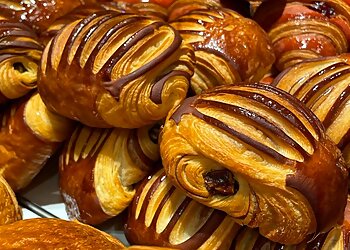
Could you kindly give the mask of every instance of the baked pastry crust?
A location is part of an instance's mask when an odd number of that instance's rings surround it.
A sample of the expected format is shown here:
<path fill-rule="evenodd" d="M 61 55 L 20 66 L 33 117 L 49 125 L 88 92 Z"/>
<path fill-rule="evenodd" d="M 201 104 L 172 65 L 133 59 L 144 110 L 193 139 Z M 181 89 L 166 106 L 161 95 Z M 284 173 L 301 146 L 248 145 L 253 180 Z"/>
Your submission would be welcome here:
<path fill-rule="evenodd" d="M 228 249 L 232 241 L 233 237 L 237 232 L 240 226 L 234 222 L 232 218 L 220 211 L 209 208 L 189 198 L 181 191 L 175 188 L 167 177 L 163 169 L 161 169 L 155 174 L 148 177 L 141 183 L 137 189 L 135 197 L 129 209 L 128 219 L 125 228 L 125 235 L 130 243 L 140 245 L 151 245 L 176 248 L 177 249 L 188 249 L 213 250 L 218 249 L 223 250 Z"/>
<path fill-rule="evenodd" d="M 90 226 L 77 222 L 54 219 L 31 219 L 27 220 L 24 220 L 0 227 L 0 248 L 3 249 L 83 249 L 81 250 L 90 249 L 96 250 L 99 249 L 103 250 L 108 249 L 113 250 L 124 249 L 124 245 L 118 240 L 109 235 Z"/>
<path fill-rule="evenodd" d="M 24 24 L 4 18 L 0 13 L 0 90 L 0 105 L 6 102 L 10 99 L 15 99 L 23 96 L 36 87 L 38 67 L 39 62 L 43 48 L 43 47 L 39 42 L 39 40 L 34 31 L 29 27 Z"/>
<path fill-rule="evenodd" d="M 233 217 L 240 224 L 257 227 L 262 235 L 276 242 L 287 244 L 296 244 L 305 239 L 306 235 L 322 232 L 326 232 L 342 220 L 347 194 L 347 173 L 340 152 L 332 141 L 327 138 L 321 123 L 312 112 L 305 107 L 300 101 L 283 91 L 267 85 L 256 84 L 237 86 L 229 85 L 221 86 L 195 97 L 189 98 L 181 105 L 169 113 L 160 137 L 160 152 L 167 174 L 177 187 L 185 191 L 187 195 L 208 206 L 224 211 Z"/>
<path fill-rule="evenodd" d="M 19 102 L 7 107 L 2 107 L 0 113 L 0 173 L 7 181 L 12 188 L 16 191 L 27 186 L 38 173 L 47 161 L 54 153 L 65 139 L 69 137 L 73 128 L 73 122 L 65 118 L 52 113 L 47 110 L 38 93 L 34 93 L 32 96 L 24 98 Z"/>
<path fill-rule="evenodd" d="M 22 219 L 22 212 L 17 202 L 14 192 L 3 177 L 0 176 L 0 225 L 2 225 L 9 224 Z"/>
<path fill-rule="evenodd" d="M 101 129 L 79 126 L 73 134 L 70 140 L 66 145 L 60 158 L 60 190 L 65 203 L 68 216 L 72 219 L 77 219 L 82 222 L 90 224 L 98 224 L 121 213 L 131 202 L 135 194 L 134 185 L 150 173 L 154 168 L 155 163 L 159 160 L 159 147 L 157 141 L 159 130 L 159 125 L 154 125 L 132 130 L 124 129 Z"/>
<path fill-rule="evenodd" d="M 339 56 L 319 59 L 301 63 L 282 72 L 274 81 L 273 85 L 293 95 L 304 103 L 307 107 L 313 111 L 323 124 L 330 139 L 332 139 L 343 152 L 346 162 L 350 165 L 350 154 L 347 150 L 350 146 L 350 58 L 350 54 L 344 54 Z"/>
<path fill-rule="evenodd" d="M 220 85 L 237 83 L 242 81 L 249 82 L 255 82 L 260 80 L 271 68 L 275 59 L 271 44 L 267 35 L 262 28 L 253 21 L 240 15 L 236 12 L 224 8 L 208 6 L 208 9 L 196 9 L 178 18 L 170 23 L 173 27 L 179 31 L 185 42 L 193 46 L 196 58 L 195 69 L 194 75 L 191 80 L 191 86 L 193 91 L 197 94 L 207 89 Z M 189 3 L 188 4 L 193 7 L 193 4 Z"/>
<path fill-rule="evenodd" d="M 164 22 L 137 15 L 127 14 L 120 14 L 113 12 L 94 14 L 82 20 L 78 20 L 67 26 L 49 43 L 44 51 L 39 75 L 38 88 L 41 95 L 48 108 L 62 115 L 79 121 L 86 125 L 94 127 L 111 127 L 136 128 L 151 124 L 163 119 L 171 108 L 181 102 L 186 96 L 189 85 L 189 80 L 193 72 L 193 52 L 191 47 L 182 44 L 182 40 L 178 32 Z"/>

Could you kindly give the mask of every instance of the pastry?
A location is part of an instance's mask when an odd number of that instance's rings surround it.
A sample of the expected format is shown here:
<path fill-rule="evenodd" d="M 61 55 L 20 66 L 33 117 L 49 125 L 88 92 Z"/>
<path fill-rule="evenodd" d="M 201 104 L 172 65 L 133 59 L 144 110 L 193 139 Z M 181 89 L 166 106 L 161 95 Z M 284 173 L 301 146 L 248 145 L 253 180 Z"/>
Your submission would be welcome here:
<path fill-rule="evenodd" d="M 121 14 L 106 11 L 102 13 L 94 14 L 82 20 L 78 20 L 65 27 L 46 47 L 43 54 L 38 83 L 39 92 L 49 109 L 62 115 L 79 121 L 88 126 L 105 128 L 110 127 L 136 128 L 151 124 L 164 118 L 170 109 L 182 101 L 186 96 L 189 85 L 189 80 L 193 73 L 193 52 L 190 46 L 183 44 L 180 35 L 170 26 L 164 22 L 137 15 L 127 14 Z"/>
<path fill-rule="evenodd" d="M 350 94 L 350 54 L 344 54 L 336 57 L 322 58 L 317 60 L 301 63 L 282 72 L 274 81 L 273 85 L 293 95 L 304 103 L 309 108 L 313 111 L 323 124 L 326 130 L 327 135 L 332 139 L 343 152 L 347 163 L 350 164 Z"/>
<path fill-rule="evenodd" d="M 92 14 L 106 10 L 115 11 L 119 13 L 131 13 L 149 16 L 149 17 L 156 18 L 163 20 L 167 20 L 167 10 L 159 5 L 151 3 L 139 3 L 133 4 L 125 2 L 104 2 L 106 3 L 95 4 L 91 4 L 77 7 L 72 11 L 58 19 L 44 32 L 41 33 L 41 39 L 43 39 L 45 44 L 47 44 L 51 38 L 55 36 L 59 31 L 67 25 L 73 22 L 86 17 Z"/>
<path fill-rule="evenodd" d="M 175 248 L 160 247 L 150 246 L 132 246 L 125 249 L 132 250 L 175 250 Z"/>
<path fill-rule="evenodd" d="M 317 117 L 298 100 L 287 93 L 272 86 L 260 84 L 238 86 L 228 85 L 217 87 L 198 96 L 186 99 L 184 103 L 170 112 L 160 135 L 160 150 L 163 164 L 167 174 L 174 184 L 192 198 L 206 205 L 223 211 L 232 216 L 236 222 L 254 228 L 258 227 L 261 234 L 268 239 L 285 244 L 297 244 L 304 240 L 307 235 L 328 231 L 342 220 L 347 196 L 347 173 L 343 159 L 335 144 L 326 135 L 324 129 Z"/>
<path fill-rule="evenodd" d="M 32 28 L 38 33 L 45 31 L 56 19 L 66 14 L 75 8 L 83 4 L 85 2 L 82 0 L 72 0 L 68 1 L 64 0 L 32 0 L 28 1 L 18 0 L 5 0 L 0 2 L 0 14 L 12 19 L 26 24 Z"/>
<path fill-rule="evenodd" d="M 0 105 L 6 102 L 10 99 L 15 99 L 25 95 L 25 94 L 36 87 L 38 67 L 39 62 L 43 48 L 43 46 L 39 43 L 38 38 L 33 30 L 24 24 L 9 20 L 1 16 L 2 13 L 0 12 L 0 88 Z"/>
<path fill-rule="evenodd" d="M 243 81 L 248 82 L 252 82 L 259 81 L 270 69 L 274 61 L 274 55 L 267 34 L 253 21 L 243 17 L 237 13 L 228 9 L 218 8 L 213 8 L 206 10 L 193 10 L 189 13 L 180 17 L 172 22 L 171 25 L 180 32 L 185 42 L 192 45 L 194 49 L 196 58 L 195 71 L 194 75 L 191 80 L 191 88 L 197 94 L 204 90 L 220 85 L 236 83 Z"/>
<path fill-rule="evenodd" d="M 350 34 L 350 6 L 344 0 L 330 0 L 320 1 L 304 0 L 300 1 L 284 0 L 267 0 L 262 3 L 255 12 L 254 19 L 267 30 L 272 41 L 277 60 L 276 61 L 276 66 L 280 71 L 305 60 L 328 56 L 332 56 L 347 52 L 349 48 Z"/>
<path fill-rule="evenodd" d="M 9 224 L 22 219 L 22 213 L 21 209 L 18 204 L 14 193 L 13 191 L 6 181 L 0 175 L 0 226 L 2 225 Z"/>
<path fill-rule="evenodd" d="M 42 168 L 46 162 L 54 153 L 65 139 L 69 137 L 73 126 L 72 121 L 52 113 L 48 111 L 37 92 L 32 95 L 8 107 L 0 107 L 0 173 L 7 181 L 12 188 L 16 191 L 27 186 Z"/>
<path fill-rule="evenodd" d="M 169 21 L 173 21 L 180 17 L 189 13 L 194 10 L 207 10 L 212 8 L 221 7 L 222 7 L 219 1 L 217 0 L 176 0 L 168 9 L 168 13 Z"/>
<path fill-rule="evenodd" d="M 88 249 L 99 250 L 113 250 L 124 249 L 125 246 L 117 239 L 109 235 L 90 226 L 76 222 L 54 219 L 30 219 L 16 222 L 9 225 L 0 226 L 0 248 L 4 250 L 7 249 L 71 249 L 79 250 L 78 249 L 84 250 Z"/>
<path fill-rule="evenodd" d="M 233 237 L 240 227 L 238 224 L 234 223 L 233 219 L 223 213 L 223 212 L 209 208 L 189 198 L 181 191 L 175 188 L 165 174 L 163 168 L 155 174 L 147 178 L 138 186 L 135 197 L 129 209 L 129 213 L 125 229 L 125 234 L 128 240 L 131 244 L 160 246 L 181 249 L 192 250 L 190 249 L 213 250 L 218 249 L 222 250 L 229 249 Z"/>
<path fill-rule="evenodd" d="M 159 158 L 158 140 L 158 136 L 160 125 L 155 125 L 132 130 L 126 129 L 101 129 L 79 126 L 73 134 L 70 140 L 66 145 L 60 158 L 60 188 L 68 216 L 72 219 L 77 219 L 82 222 L 90 224 L 98 224 L 121 213 L 130 203 L 135 193 L 133 185 L 141 180 L 153 170 Z"/>
<path fill-rule="evenodd" d="M 120 2 L 125 2 L 134 4 L 143 3 L 149 3 L 156 4 L 162 6 L 166 8 L 170 6 L 172 3 L 176 1 L 177 0 L 123 0 Z M 117 1 L 119 0 L 115 0 L 113 1 Z"/>

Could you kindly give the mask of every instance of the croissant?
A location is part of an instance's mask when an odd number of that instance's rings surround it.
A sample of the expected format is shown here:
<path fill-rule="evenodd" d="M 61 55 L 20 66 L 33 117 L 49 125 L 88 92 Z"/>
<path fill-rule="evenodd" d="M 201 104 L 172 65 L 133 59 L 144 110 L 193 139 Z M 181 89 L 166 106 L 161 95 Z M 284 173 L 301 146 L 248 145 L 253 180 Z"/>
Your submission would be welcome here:
<path fill-rule="evenodd" d="M 170 109 L 182 101 L 186 96 L 193 71 L 193 52 L 190 46 L 183 45 L 180 35 L 170 26 L 164 22 L 137 15 L 127 14 L 119 14 L 112 11 L 92 15 L 83 20 L 79 20 L 65 27 L 46 47 L 43 54 L 38 83 L 39 92 L 49 109 L 69 118 L 77 120 L 88 126 L 97 127 L 111 127 L 136 128 L 151 124 L 164 118 Z"/>
<path fill-rule="evenodd" d="M 22 219 L 22 213 L 21 209 L 18 204 L 14 193 L 13 191 L 6 181 L 0 175 L 0 226 L 2 225 L 9 224 Z"/>
<path fill-rule="evenodd" d="M 129 242 L 133 244 L 144 245 L 151 245 L 168 247 L 172 247 L 178 249 L 193 249 L 210 250 L 221 249 L 219 250 L 229 249 L 234 234 L 239 230 L 240 226 L 234 222 L 234 220 L 220 211 L 209 208 L 189 198 L 181 191 L 175 188 L 165 174 L 164 170 L 162 169 L 155 174 L 148 177 L 141 183 L 137 189 L 135 197 L 130 207 L 127 222 L 125 228 L 125 234 Z"/>
<path fill-rule="evenodd" d="M 223 211 L 232 216 L 236 222 L 253 228 L 258 227 L 261 234 L 268 239 L 285 244 L 298 244 L 309 234 L 326 232 L 342 220 L 347 194 L 347 174 L 341 154 L 334 143 L 326 137 L 323 126 L 313 113 L 294 97 L 272 86 L 259 84 L 238 86 L 226 85 L 218 87 L 201 95 L 186 99 L 184 103 L 170 112 L 160 136 L 160 152 L 165 170 L 175 185 L 192 198 L 206 205 Z"/>
<path fill-rule="evenodd" d="M 50 156 L 52 156 L 64 140 L 70 135 L 72 128 L 72 121 L 52 113 L 48 110 L 37 93 L 34 93 L 31 97 L 27 98 L 18 103 L 14 104 L 7 108 L 3 107 L 0 111 L 0 172 L 14 190 L 15 191 L 26 187 L 42 168 Z"/>
<path fill-rule="evenodd" d="M 0 226 L 0 248 L 3 249 L 76 249 L 87 250 L 85 249 L 102 250 L 113 250 L 124 249 L 124 245 L 117 239 L 109 235 L 90 226 L 76 222 L 54 219 L 28 219 L 13 223 L 8 225 Z"/>
<path fill-rule="evenodd" d="M 350 54 L 344 54 L 339 56 L 320 59 L 302 63 L 288 69 L 282 73 L 274 80 L 273 85 L 293 95 L 304 103 L 312 110 L 324 125 L 327 134 L 337 145 L 344 153 L 344 156 L 348 164 L 350 163 L 350 96 Z"/>
<path fill-rule="evenodd" d="M 237 13 L 228 9 L 218 8 L 213 8 L 206 10 L 194 10 L 187 14 L 180 17 L 172 22 L 171 25 L 180 32 L 185 42 L 192 45 L 194 49 L 196 58 L 195 70 L 194 75 L 191 80 L 191 86 L 193 91 L 198 94 L 202 91 L 218 85 L 230 84 L 243 81 L 252 82 L 260 80 L 270 69 L 274 61 L 274 54 L 267 35 L 254 21 L 243 17 Z"/>
<path fill-rule="evenodd" d="M 65 203 L 68 216 L 72 219 L 77 219 L 82 222 L 90 224 L 98 224 L 121 213 L 130 203 L 135 193 L 133 185 L 149 174 L 155 164 L 159 159 L 159 152 L 157 140 L 160 126 L 156 125 L 131 130 L 127 129 L 97 129 L 81 126 L 76 129 L 70 140 L 66 145 L 60 158 L 60 190 Z"/>
<path fill-rule="evenodd" d="M 38 65 L 41 55 L 43 47 L 38 41 L 38 38 L 33 30 L 27 26 L 18 22 L 14 22 L 0 16 L 0 105 L 6 102 L 10 99 L 14 99 L 23 96 L 31 90 L 35 88 L 37 79 Z"/>
<path fill-rule="evenodd" d="M 316 1 L 310 0 L 294 1 L 290 0 L 286 1 L 272 0 L 268 0 L 261 4 L 256 11 L 253 18 L 266 29 L 272 41 L 277 60 L 276 61 L 276 66 L 280 71 L 305 60 L 328 56 L 334 56 L 348 51 L 350 38 L 350 6 L 343 0 L 334 0 Z"/>
<path fill-rule="evenodd" d="M 45 31 L 56 19 L 66 14 L 75 8 L 83 4 L 85 2 L 81 0 L 72 0 L 68 1 L 62 0 L 33 0 L 29 1 L 13 0 L 8 0 L 0 2 L 0 13 L 5 16 L 13 20 L 24 23 L 31 27 L 38 33 Z"/>
<path fill-rule="evenodd" d="M 125 2 L 106 2 L 99 4 L 91 4 L 77 7 L 73 10 L 67 14 L 56 20 L 46 31 L 41 33 L 41 39 L 44 40 L 44 44 L 47 44 L 52 37 L 53 37 L 62 29 L 67 25 L 77 20 L 85 18 L 90 15 L 99 12 L 107 10 L 115 11 L 121 13 L 131 13 L 149 16 L 149 17 L 156 18 L 163 20 L 167 20 L 167 10 L 159 5 L 151 3 L 140 3 L 132 4 Z"/>

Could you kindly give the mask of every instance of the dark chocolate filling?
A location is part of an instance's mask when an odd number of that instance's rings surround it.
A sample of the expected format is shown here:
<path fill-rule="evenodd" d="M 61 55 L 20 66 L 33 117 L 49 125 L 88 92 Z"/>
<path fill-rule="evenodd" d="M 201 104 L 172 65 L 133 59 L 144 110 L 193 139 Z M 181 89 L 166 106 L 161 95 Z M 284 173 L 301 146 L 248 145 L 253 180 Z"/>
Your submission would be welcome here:
<path fill-rule="evenodd" d="M 232 173 L 230 171 L 226 170 L 216 170 L 203 174 L 205 185 L 205 186 L 208 191 L 211 195 L 216 195 L 229 196 L 234 195 L 238 192 L 239 188 L 239 184 Z"/>

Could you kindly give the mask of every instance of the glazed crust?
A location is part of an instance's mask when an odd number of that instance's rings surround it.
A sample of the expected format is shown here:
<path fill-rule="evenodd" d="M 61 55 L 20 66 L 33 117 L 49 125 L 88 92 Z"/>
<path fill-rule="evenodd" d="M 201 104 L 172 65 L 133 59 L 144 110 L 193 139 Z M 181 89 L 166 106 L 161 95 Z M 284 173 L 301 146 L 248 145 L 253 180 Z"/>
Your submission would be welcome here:
<path fill-rule="evenodd" d="M 18 204 L 14 193 L 10 186 L 8 184 L 3 177 L 0 176 L 0 225 L 4 225 L 9 224 L 22 219 L 22 213 L 21 209 Z"/>
<path fill-rule="evenodd" d="M 254 15 L 254 19 L 266 29 L 272 41 L 277 60 L 276 67 L 281 71 L 302 61 L 327 56 L 333 56 L 347 52 L 350 39 L 350 7 L 344 0 L 328 0 L 317 2 L 309 0 L 297 1 L 283 1 L 269 0 L 261 4 Z"/>
<path fill-rule="evenodd" d="M 29 27 L 24 24 L 1 17 L 2 12 L 0 15 L 0 105 L 6 102 L 10 99 L 15 99 L 23 96 L 36 87 L 38 67 L 39 62 L 43 48 L 43 47 L 39 42 L 39 40 L 34 31 Z"/>
<path fill-rule="evenodd" d="M 350 142 L 350 86 L 349 82 L 350 78 L 350 54 L 344 54 L 336 57 L 323 58 L 302 63 L 288 69 L 280 74 L 273 83 L 273 85 L 293 95 L 304 103 L 309 108 L 313 111 L 323 124 L 330 139 L 332 139 L 343 152 L 345 159 L 349 159 L 348 152 L 345 150 L 348 146 Z"/>
<path fill-rule="evenodd" d="M 79 223 L 55 219 L 31 219 L 20 221 L 0 227 L 0 248 L 3 249 L 83 249 L 81 250 L 90 249 L 102 249 L 100 250 L 108 249 L 113 250 L 124 249 L 124 245 L 118 240 L 109 235 L 90 226 Z"/>
<path fill-rule="evenodd" d="M 178 249 L 188 249 L 212 250 L 217 249 L 224 250 L 229 248 L 233 237 L 240 227 L 238 224 L 234 223 L 233 219 L 221 212 L 204 206 L 189 198 L 181 191 L 177 190 L 166 176 L 164 170 L 162 169 L 155 174 L 147 178 L 141 183 L 137 189 L 135 197 L 129 209 L 128 219 L 125 228 L 125 234 L 128 240 L 131 244 L 170 247 Z"/>
<path fill-rule="evenodd" d="M 61 144 L 70 134 L 73 126 L 72 122 L 62 117 L 56 115 L 48 111 L 42 101 L 39 95 L 36 93 L 29 97 L 24 99 L 20 102 L 7 107 L 1 108 L 0 115 L 1 126 L 0 133 L 0 172 L 12 188 L 16 191 L 28 185 L 41 169 L 49 158 L 53 155 L 56 150 Z"/>
<path fill-rule="evenodd" d="M 60 190 L 65 203 L 68 216 L 72 219 L 77 219 L 82 222 L 90 224 L 99 224 L 106 220 L 119 214 L 130 204 L 135 192 L 133 185 L 141 180 L 153 169 L 153 165 L 159 160 L 159 151 L 157 141 L 159 126 L 155 125 L 139 129 L 130 130 L 126 129 L 99 129 L 80 126 L 74 132 L 70 140 L 66 145 L 60 158 Z"/>
<path fill-rule="evenodd" d="M 195 93 L 199 93 L 204 90 L 220 85 L 237 83 L 242 81 L 249 82 L 259 81 L 271 68 L 274 62 L 275 57 L 267 34 L 253 21 L 244 17 L 233 11 L 217 7 L 209 7 L 208 10 L 193 10 L 187 14 L 181 16 L 170 24 L 180 32 L 185 42 L 192 45 L 195 51 L 196 58 L 195 71 L 194 75 L 191 80 L 191 86 Z"/>
<path fill-rule="evenodd" d="M 328 139 L 320 122 L 299 100 L 279 89 L 266 85 L 255 84 L 239 86 L 221 86 L 196 97 L 187 99 L 183 104 L 170 112 L 162 131 L 160 139 L 161 155 L 166 172 L 176 186 L 185 191 L 187 195 L 208 206 L 222 210 L 234 217 L 237 222 L 253 227 L 259 227 L 260 233 L 266 237 L 277 242 L 288 244 L 300 243 L 309 234 L 327 231 L 342 220 L 347 194 L 347 174 L 342 157 L 335 144 Z"/>
<path fill-rule="evenodd" d="M 92 15 L 83 20 L 79 20 L 67 26 L 49 43 L 44 51 L 39 75 L 38 88 L 48 108 L 62 115 L 79 121 L 86 125 L 94 127 L 113 127 L 136 128 L 151 124 L 165 117 L 169 110 L 183 100 L 186 96 L 189 85 L 189 80 L 193 72 L 193 52 L 190 47 L 182 44 L 182 40 L 178 32 L 164 22 L 150 19 L 143 16 L 106 12 Z"/>

